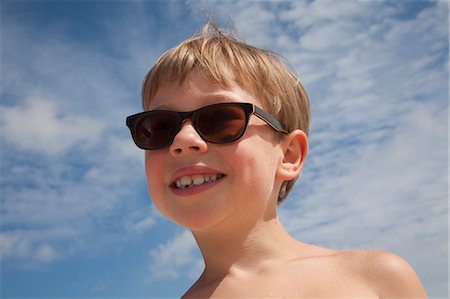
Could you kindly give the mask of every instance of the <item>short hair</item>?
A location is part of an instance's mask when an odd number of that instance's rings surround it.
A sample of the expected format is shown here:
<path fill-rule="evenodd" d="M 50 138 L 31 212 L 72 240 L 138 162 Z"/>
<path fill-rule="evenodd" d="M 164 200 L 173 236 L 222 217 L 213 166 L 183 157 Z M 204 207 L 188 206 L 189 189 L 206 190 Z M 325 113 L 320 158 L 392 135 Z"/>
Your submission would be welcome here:
<path fill-rule="evenodd" d="M 149 104 L 159 88 L 169 82 L 177 82 L 181 85 L 186 77 L 194 71 L 199 71 L 208 79 L 225 87 L 229 87 L 230 83 L 234 81 L 240 85 L 247 88 L 254 92 L 264 109 L 275 116 L 281 123 L 286 131 L 290 132 L 296 129 L 301 129 L 308 136 L 310 121 L 310 107 L 307 93 L 298 78 L 282 60 L 280 56 L 271 51 L 255 47 L 240 41 L 236 34 L 222 31 L 214 21 L 210 21 L 203 27 L 202 31 L 161 55 L 157 61 L 147 74 L 144 80 L 142 90 L 142 102 L 144 110 L 149 110 Z M 283 201 L 292 188 L 297 178 L 283 183 L 279 192 L 278 203 Z"/>

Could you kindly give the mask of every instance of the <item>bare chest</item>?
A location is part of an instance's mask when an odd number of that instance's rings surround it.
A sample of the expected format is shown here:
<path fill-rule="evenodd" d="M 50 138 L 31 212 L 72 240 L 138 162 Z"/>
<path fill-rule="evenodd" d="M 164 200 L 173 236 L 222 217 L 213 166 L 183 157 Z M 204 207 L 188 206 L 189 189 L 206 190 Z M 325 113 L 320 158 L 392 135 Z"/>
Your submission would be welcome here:
<path fill-rule="evenodd" d="M 224 283 L 212 288 L 207 292 L 208 296 L 200 296 L 211 298 L 221 297 L 238 298 L 244 297 L 263 298 L 309 298 L 313 297 L 330 298 L 355 298 L 376 299 L 379 297 L 369 287 L 355 280 L 338 278 L 334 280 L 305 278 L 305 279 L 293 281 L 289 280 L 283 281 L 271 279 L 256 281 L 243 281 L 239 283 Z"/>
<path fill-rule="evenodd" d="M 379 298 L 373 289 L 358 277 L 344 271 L 339 271 L 339 269 L 317 267 L 313 268 L 304 267 L 301 269 L 280 269 L 276 272 L 258 273 L 258 275 L 241 275 L 229 276 L 200 288 L 194 293 L 192 293 L 192 298 L 242 298 L 246 297 L 251 298 L 309 298 L 313 297 L 330 298 L 356 298 L 375 299 Z"/>

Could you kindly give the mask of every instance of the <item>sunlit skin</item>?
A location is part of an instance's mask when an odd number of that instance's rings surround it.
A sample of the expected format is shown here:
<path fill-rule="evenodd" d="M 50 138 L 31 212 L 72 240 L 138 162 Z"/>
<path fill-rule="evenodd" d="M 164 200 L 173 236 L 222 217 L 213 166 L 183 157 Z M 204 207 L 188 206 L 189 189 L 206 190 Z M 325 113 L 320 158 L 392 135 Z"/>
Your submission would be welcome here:
<path fill-rule="evenodd" d="M 277 196 L 283 180 L 291 180 L 301 173 L 308 150 L 308 139 L 302 131 L 296 130 L 279 140 L 275 135 L 275 131 L 259 118 L 252 116 L 244 136 L 238 141 L 228 144 L 211 144 L 204 141 L 195 130 L 190 121 L 186 122 L 169 147 L 145 152 L 145 163 L 150 195 L 155 205 L 162 214 L 179 224 L 191 230 L 200 248 L 206 267 L 200 278 L 184 296 L 184 298 L 244 297 L 337 298 L 426 298 L 425 292 L 413 269 L 402 258 L 387 252 L 370 250 L 338 251 L 312 245 L 295 240 L 284 229 L 277 215 Z M 226 102 L 249 102 L 265 108 L 250 89 L 234 84 L 228 88 L 215 84 L 198 73 L 191 73 L 181 86 L 176 81 L 162 86 L 151 101 L 150 109 L 168 109 L 176 111 L 190 111 L 213 103 Z M 225 175 L 216 181 L 191 190 L 176 190 L 173 186 L 174 180 L 187 175 Z"/>

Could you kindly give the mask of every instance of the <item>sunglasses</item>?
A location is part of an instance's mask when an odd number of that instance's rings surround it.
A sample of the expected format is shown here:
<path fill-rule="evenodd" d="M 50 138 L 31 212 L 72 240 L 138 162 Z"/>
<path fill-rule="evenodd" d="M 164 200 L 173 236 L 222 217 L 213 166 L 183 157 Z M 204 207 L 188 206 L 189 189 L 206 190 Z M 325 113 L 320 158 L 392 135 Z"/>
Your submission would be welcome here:
<path fill-rule="evenodd" d="M 260 118 L 277 131 L 286 134 L 288 133 L 276 118 L 258 107 L 250 103 L 225 102 L 206 106 L 190 112 L 178 112 L 167 110 L 156 110 L 146 111 L 126 117 L 126 124 L 130 130 L 135 144 L 140 148 L 146 150 L 154 150 L 163 148 L 171 145 L 175 137 L 181 129 L 184 122 L 187 118 L 191 120 L 194 128 L 202 139 L 210 143 L 219 144 L 224 144 L 233 142 L 241 138 L 244 134 L 248 124 L 250 116 L 253 114 Z"/>

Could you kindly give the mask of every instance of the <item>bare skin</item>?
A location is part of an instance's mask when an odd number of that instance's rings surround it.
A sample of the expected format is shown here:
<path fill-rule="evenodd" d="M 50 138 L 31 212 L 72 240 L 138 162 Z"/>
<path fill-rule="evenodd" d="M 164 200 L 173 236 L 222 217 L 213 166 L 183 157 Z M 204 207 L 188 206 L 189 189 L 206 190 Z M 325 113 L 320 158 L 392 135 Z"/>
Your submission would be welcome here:
<path fill-rule="evenodd" d="M 265 229 L 244 236 L 228 238 L 222 242 L 217 238 L 211 239 L 194 232 L 205 259 L 206 267 L 200 278 L 182 298 L 340 298 L 427 298 L 425 291 L 414 271 L 402 258 L 384 251 L 370 250 L 337 251 L 299 242 L 290 237 L 283 229 L 278 219 L 274 218 L 264 223 Z"/>

